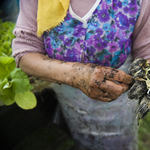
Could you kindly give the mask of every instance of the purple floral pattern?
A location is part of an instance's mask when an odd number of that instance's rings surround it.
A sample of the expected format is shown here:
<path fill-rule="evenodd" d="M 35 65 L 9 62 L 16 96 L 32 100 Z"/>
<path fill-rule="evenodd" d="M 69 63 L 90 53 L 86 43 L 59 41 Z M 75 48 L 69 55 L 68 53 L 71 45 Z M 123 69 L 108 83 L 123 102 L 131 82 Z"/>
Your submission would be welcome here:
<path fill-rule="evenodd" d="M 82 57 L 84 56 L 84 63 L 91 63 L 117 68 L 121 66 L 125 61 L 131 52 L 131 36 L 133 32 L 136 21 L 140 12 L 140 0 L 101 0 L 101 1 L 95 10 L 92 15 L 87 21 L 87 27 L 84 27 L 82 22 L 81 22 L 75 18 L 68 12 L 67 16 L 66 16 L 64 21 L 61 25 L 56 27 L 49 32 L 45 32 L 43 35 L 44 42 L 46 51 L 49 57 L 52 58 L 66 61 L 77 62 L 81 62 Z"/>

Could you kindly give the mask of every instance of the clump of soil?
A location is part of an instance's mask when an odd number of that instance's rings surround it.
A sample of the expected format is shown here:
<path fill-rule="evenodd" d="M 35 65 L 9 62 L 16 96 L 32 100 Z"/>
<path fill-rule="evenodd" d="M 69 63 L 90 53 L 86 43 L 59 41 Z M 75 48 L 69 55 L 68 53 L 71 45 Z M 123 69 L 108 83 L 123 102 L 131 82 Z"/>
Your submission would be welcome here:
<path fill-rule="evenodd" d="M 144 118 L 150 110 L 150 65 L 148 61 L 144 59 L 136 59 L 131 65 L 129 69 L 129 74 L 134 78 L 134 82 L 132 86 L 129 91 L 128 96 L 128 98 L 132 100 L 133 99 L 138 100 L 139 102 L 138 108 L 137 108 L 136 112 L 139 118 L 140 119 Z"/>

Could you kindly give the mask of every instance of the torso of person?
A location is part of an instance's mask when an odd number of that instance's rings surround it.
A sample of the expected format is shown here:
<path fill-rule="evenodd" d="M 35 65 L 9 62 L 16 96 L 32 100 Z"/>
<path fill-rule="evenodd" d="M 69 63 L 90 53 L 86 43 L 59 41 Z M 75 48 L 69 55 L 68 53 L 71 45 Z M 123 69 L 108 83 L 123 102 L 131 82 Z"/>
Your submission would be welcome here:
<path fill-rule="evenodd" d="M 142 0 L 122 0 L 124 1 L 116 0 L 71 0 L 67 14 L 64 20 L 61 24 L 54 28 L 49 32 L 44 32 L 43 37 L 44 41 L 45 49 L 49 57 L 52 58 L 64 61 L 90 63 L 116 68 L 119 68 L 126 60 L 131 52 L 132 42 L 132 35 L 136 21 L 139 15 L 140 11 L 140 5 Z"/>

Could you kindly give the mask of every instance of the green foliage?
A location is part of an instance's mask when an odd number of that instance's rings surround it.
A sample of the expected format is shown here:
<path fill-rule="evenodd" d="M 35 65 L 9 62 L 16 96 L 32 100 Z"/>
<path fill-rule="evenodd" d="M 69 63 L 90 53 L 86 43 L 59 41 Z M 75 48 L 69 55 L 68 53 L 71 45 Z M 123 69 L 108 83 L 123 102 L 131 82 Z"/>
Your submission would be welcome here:
<path fill-rule="evenodd" d="M 3 23 L 1 19 L 0 22 L 0 56 L 7 55 L 7 56 L 11 56 L 12 52 L 11 46 L 12 40 L 15 36 L 14 36 L 12 32 L 14 28 L 15 24 L 11 22 L 5 22 Z"/>
<path fill-rule="evenodd" d="M 150 142 L 150 111 L 143 120 L 140 120 L 139 124 L 140 123 L 138 135 L 139 135 L 138 139 L 139 137 L 138 144 L 139 150 L 149 150 L 150 144 L 149 140 Z"/>
<path fill-rule="evenodd" d="M 36 99 L 33 93 L 29 91 L 22 93 L 17 93 L 15 96 L 15 100 L 18 106 L 19 106 L 24 109 L 30 109 L 34 108 L 36 103 L 37 103 Z"/>
<path fill-rule="evenodd" d="M 7 57 L 0 56 L 0 71 L 1 69 L 0 74 L 0 79 L 2 79 L 3 80 L 10 72 L 14 70 L 16 65 L 15 62 L 14 58 L 10 57 L 5 56 Z"/>
<path fill-rule="evenodd" d="M 13 35 L 13 31 L 15 24 L 10 22 L 5 22 L 3 23 L 0 19 L 0 102 L 1 106 L 3 104 L 8 106 L 16 102 L 17 105 L 23 109 L 31 109 L 35 107 L 37 103 L 34 95 L 30 90 L 34 88 L 30 85 L 30 83 L 28 77 L 20 68 L 16 68 L 16 64 L 14 59 L 12 56 L 12 52 L 11 45 L 12 41 L 15 36 Z"/>

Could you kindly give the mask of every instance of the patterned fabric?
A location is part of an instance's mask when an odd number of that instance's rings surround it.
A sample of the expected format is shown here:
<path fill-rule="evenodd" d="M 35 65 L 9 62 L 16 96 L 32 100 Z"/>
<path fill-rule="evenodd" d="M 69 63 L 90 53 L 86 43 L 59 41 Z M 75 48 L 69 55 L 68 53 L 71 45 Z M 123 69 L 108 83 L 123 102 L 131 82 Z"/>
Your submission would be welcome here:
<path fill-rule="evenodd" d="M 59 59 L 59 60 L 77 62 L 81 62 L 82 57 L 85 63 L 92 63 L 101 65 L 106 66 L 118 68 L 124 63 L 128 56 L 131 52 L 131 36 L 137 19 L 140 12 L 140 0 L 101 0 L 101 1 L 93 13 L 92 16 L 87 19 L 87 23 L 85 24 L 72 16 L 69 11 L 64 21 L 60 26 L 56 27 L 49 32 L 45 32 L 43 35 L 45 47 L 47 53 L 50 58 Z"/>

